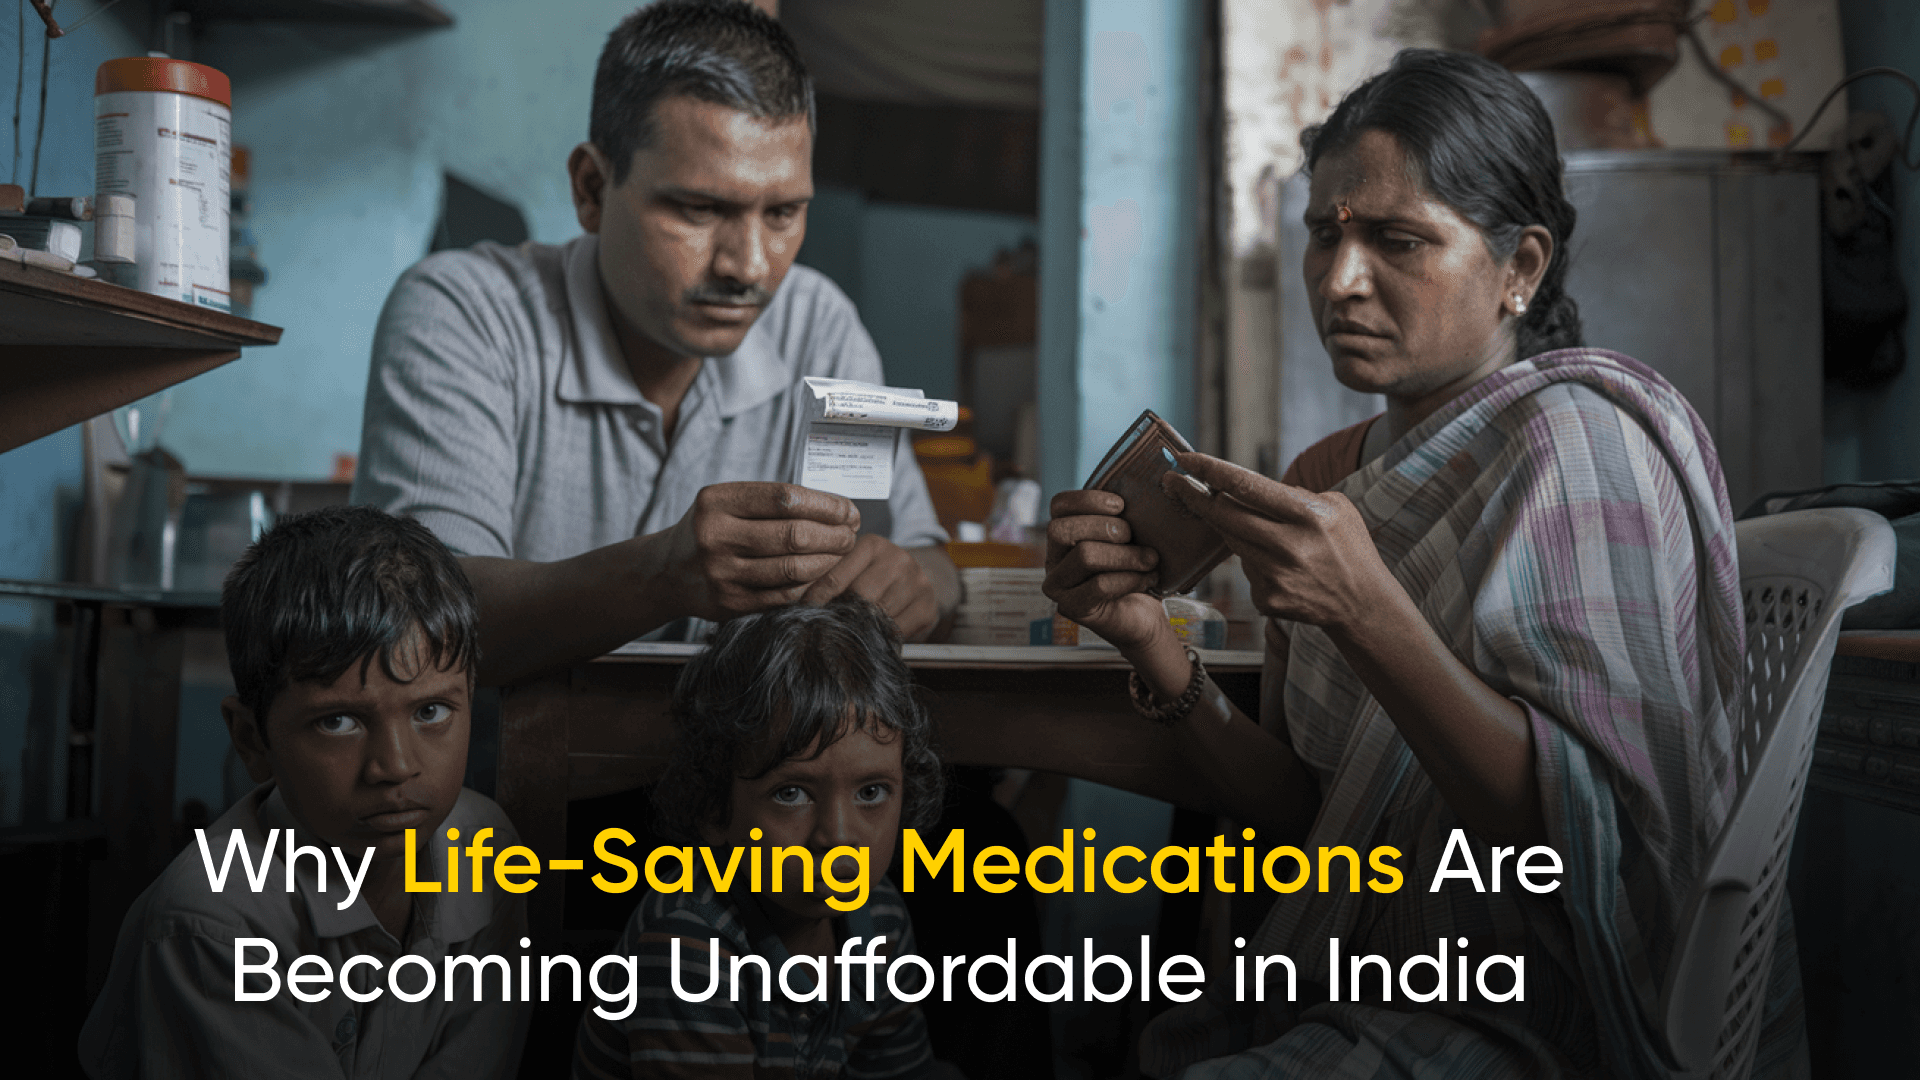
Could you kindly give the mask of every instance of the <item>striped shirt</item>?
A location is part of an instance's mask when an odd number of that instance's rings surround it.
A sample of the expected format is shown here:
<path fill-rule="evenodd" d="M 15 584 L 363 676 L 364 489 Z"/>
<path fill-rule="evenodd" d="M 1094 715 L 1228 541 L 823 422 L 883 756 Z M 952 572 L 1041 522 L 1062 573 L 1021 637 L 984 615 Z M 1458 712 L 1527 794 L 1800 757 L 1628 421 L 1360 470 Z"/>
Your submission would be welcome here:
<path fill-rule="evenodd" d="M 865 969 L 856 965 L 841 972 L 828 957 L 825 1000 L 793 1000 L 782 989 L 783 968 L 791 956 L 751 893 L 717 894 L 703 875 L 691 893 L 648 893 L 637 907 L 612 954 L 636 958 L 639 984 L 635 1009 L 623 1019 L 609 1021 L 589 1007 L 577 1035 L 573 1074 L 579 1080 L 622 1078 L 846 1078 L 864 1080 L 925 1076 L 934 1062 L 921 1009 L 894 996 L 885 966 L 874 965 L 871 1001 Z M 894 959 L 916 951 L 910 918 L 894 886 L 882 880 L 864 907 L 835 919 L 835 945 L 862 938 L 850 951 L 861 956 L 874 935 L 886 939 L 880 955 Z M 680 989 L 698 996 L 710 986 L 710 941 L 718 939 L 718 989 L 703 1001 L 686 1001 L 672 988 L 672 943 L 679 941 Z M 784 978 L 796 997 L 816 993 L 816 969 L 803 959 Z M 918 994 L 924 985 L 917 965 L 897 971 L 893 981 L 905 993 Z M 617 973 L 606 972 L 601 986 L 617 985 Z M 624 998 L 606 1009 L 614 1013 L 626 1003 Z"/>

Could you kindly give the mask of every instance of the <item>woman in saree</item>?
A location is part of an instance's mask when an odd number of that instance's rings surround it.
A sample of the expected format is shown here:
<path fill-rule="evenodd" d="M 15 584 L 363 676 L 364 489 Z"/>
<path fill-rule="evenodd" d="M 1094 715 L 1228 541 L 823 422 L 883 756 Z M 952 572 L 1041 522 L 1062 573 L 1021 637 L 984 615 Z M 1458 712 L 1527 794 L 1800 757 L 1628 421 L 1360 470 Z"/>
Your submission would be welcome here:
<path fill-rule="evenodd" d="M 1134 705 L 1176 732 L 1180 768 L 1203 779 L 1216 811 L 1257 829 L 1263 844 L 1398 848 L 1405 886 L 1391 893 L 1304 890 L 1277 898 L 1244 955 L 1284 953 L 1298 968 L 1298 1000 L 1235 1003 L 1224 987 L 1156 1019 L 1141 1043 L 1145 1071 L 1186 1077 L 1670 1077 L 1657 1015 L 1682 907 L 1736 792 L 1730 745 L 1741 698 L 1743 638 L 1731 513 L 1713 446 L 1698 416 L 1664 379 L 1628 357 L 1582 346 L 1580 317 L 1564 287 L 1573 223 L 1550 119 L 1522 82 L 1475 56 L 1413 50 L 1345 98 L 1327 121 L 1302 136 L 1311 183 L 1303 270 L 1316 326 L 1344 386 L 1386 396 L 1386 413 L 1305 452 L 1282 483 L 1196 453 L 1163 479 L 1163 492 L 1217 527 L 1237 554 L 1268 626 L 1261 717 L 1239 714 L 1174 636 L 1152 589 L 1157 555 L 1130 542 L 1117 495 L 1075 490 L 1053 500 L 1046 590 L 1063 612 L 1118 647 L 1133 667 Z M 1390 963 L 1446 949 L 1525 956 L 1525 1000 L 1379 1001 L 1328 1000 L 1328 939 L 1337 936 L 1343 957 L 1380 954 Z M 1560 888 L 1539 896 L 1506 879 L 1498 893 L 1455 880 L 1429 891 L 1456 828 L 1485 876 L 1495 848 L 1546 844 L 1561 856 Z M 1794 951 L 1783 933 L 1756 1076 L 1804 1070 Z"/>

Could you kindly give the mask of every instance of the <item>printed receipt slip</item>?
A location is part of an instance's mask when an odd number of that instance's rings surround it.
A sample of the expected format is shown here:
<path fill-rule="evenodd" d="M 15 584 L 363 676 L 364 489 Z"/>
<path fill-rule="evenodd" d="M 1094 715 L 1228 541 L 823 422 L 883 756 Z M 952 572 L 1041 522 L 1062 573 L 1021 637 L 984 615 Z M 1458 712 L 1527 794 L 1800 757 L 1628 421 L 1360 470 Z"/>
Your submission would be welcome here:
<path fill-rule="evenodd" d="M 957 402 L 925 398 L 923 391 L 820 377 L 804 378 L 805 414 L 798 456 L 797 481 L 801 486 L 857 500 L 886 500 L 891 493 L 893 467 L 900 430 L 950 431 L 958 421 Z"/>

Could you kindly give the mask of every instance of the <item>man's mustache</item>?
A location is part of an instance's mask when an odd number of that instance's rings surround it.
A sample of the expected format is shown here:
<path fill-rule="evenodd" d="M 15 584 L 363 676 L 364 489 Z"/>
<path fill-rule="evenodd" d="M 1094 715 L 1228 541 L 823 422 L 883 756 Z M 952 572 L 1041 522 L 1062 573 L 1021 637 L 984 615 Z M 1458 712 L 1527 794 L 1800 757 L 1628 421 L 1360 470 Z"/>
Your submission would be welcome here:
<path fill-rule="evenodd" d="M 772 300 L 772 293 L 760 286 L 746 283 L 735 285 L 715 283 L 696 286 L 687 290 L 683 296 L 685 302 L 691 304 L 707 304 L 764 307 Z"/>

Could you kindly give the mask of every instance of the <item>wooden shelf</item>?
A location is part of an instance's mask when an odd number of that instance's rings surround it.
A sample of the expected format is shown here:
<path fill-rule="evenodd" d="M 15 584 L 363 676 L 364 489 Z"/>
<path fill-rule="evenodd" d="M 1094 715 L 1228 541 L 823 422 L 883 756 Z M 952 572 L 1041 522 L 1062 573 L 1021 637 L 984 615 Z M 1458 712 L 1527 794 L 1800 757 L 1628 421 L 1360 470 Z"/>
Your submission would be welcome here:
<path fill-rule="evenodd" d="M 218 591 L 169 590 L 140 587 L 113 587 L 61 582 L 48 582 L 0 579 L 0 597 L 126 606 L 218 610 L 221 596 Z"/>
<path fill-rule="evenodd" d="M 173 10 L 186 12 L 200 20 L 320 22 L 384 26 L 426 28 L 452 26 L 454 17 L 433 0 L 175 0 Z"/>
<path fill-rule="evenodd" d="M 275 344 L 283 333 L 280 328 L 99 281 L 0 259 L 0 453 L 174 385 L 237 358 L 242 347 Z"/>

